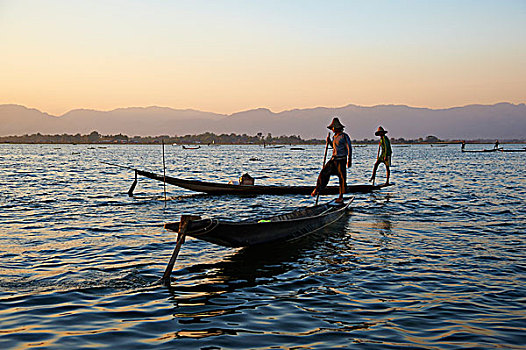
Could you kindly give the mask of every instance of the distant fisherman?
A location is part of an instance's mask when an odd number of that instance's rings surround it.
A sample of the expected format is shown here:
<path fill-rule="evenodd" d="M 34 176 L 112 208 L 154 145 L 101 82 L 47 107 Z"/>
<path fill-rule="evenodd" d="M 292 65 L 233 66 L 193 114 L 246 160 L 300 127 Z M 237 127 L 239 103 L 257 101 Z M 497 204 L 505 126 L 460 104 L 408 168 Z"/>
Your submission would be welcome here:
<path fill-rule="evenodd" d="M 340 122 L 336 116 L 327 128 L 335 132 L 332 141 L 329 134 L 326 141 L 328 145 L 332 146 L 333 152 L 331 159 L 325 164 L 318 177 L 316 187 L 311 194 L 311 196 L 317 196 L 328 184 L 331 175 L 337 175 L 339 180 L 339 198 L 335 201 L 339 203 L 343 202 L 343 196 L 346 191 L 346 167 L 350 168 L 352 164 L 352 148 L 350 136 L 343 132 L 344 126 Z"/>
<path fill-rule="evenodd" d="M 392 151 L 389 139 L 385 135 L 388 133 L 380 125 L 375 133 L 376 136 L 380 136 L 379 150 L 376 162 L 373 168 L 373 172 L 370 181 L 374 183 L 377 169 L 380 164 L 384 162 L 386 169 L 386 180 L 385 184 L 387 185 L 389 184 L 391 159 Z"/>

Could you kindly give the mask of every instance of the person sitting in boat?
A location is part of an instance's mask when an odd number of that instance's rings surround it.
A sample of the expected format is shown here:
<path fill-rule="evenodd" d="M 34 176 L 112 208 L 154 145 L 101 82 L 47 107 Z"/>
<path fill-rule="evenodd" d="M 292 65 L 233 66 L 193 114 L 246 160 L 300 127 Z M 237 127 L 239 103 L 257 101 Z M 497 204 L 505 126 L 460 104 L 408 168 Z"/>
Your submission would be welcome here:
<path fill-rule="evenodd" d="M 379 150 L 376 162 L 374 165 L 372 175 L 370 181 L 374 184 L 376 173 L 378 166 L 382 163 L 386 166 L 386 180 L 385 185 L 389 184 L 390 171 L 390 167 L 392 151 L 389 139 L 385 135 L 388 133 L 380 125 L 375 133 L 376 136 L 380 136 Z"/>
<path fill-rule="evenodd" d="M 333 153 L 331 159 L 325 164 L 318 177 L 316 186 L 310 196 L 317 196 L 328 184 L 331 175 L 337 175 L 339 180 L 339 196 L 336 202 L 341 204 L 343 201 L 343 196 L 346 191 L 346 177 L 347 173 L 346 168 L 350 168 L 352 164 L 352 148 L 350 136 L 343 131 L 345 126 L 340 123 L 339 118 L 335 117 L 327 128 L 335 132 L 332 141 L 329 134 L 327 137 L 327 146 L 331 146 L 333 149 Z"/>
<path fill-rule="evenodd" d="M 499 142 L 497 139 L 494 145 L 494 149 L 498 149 L 499 147 Z"/>
<path fill-rule="evenodd" d="M 247 173 L 244 173 L 239 179 L 239 181 L 230 181 L 229 184 L 240 185 L 254 185 L 255 181 L 254 178 Z"/>
<path fill-rule="evenodd" d="M 248 173 L 246 173 L 242 175 L 239 180 L 240 185 L 254 185 L 255 180 L 253 179 L 255 178 L 251 177 Z"/>

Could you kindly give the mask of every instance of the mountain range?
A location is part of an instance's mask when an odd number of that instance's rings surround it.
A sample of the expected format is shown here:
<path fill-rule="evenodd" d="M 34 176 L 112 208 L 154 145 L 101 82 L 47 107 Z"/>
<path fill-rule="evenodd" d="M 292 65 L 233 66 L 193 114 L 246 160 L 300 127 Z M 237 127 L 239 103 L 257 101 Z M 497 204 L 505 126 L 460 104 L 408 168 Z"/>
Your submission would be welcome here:
<path fill-rule="evenodd" d="M 418 108 L 401 105 L 380 105 L 369 107 L 352 105 L 336 108 L 321 107 L 305 109 L 296 109 L 275 113 L 265 108 L 254 109 L 228 115 L 188 109 L 183 110 L 157 106 L 121 108 L 109 111 L 101 111 L 85 109 L 72 110 L 59 117 L 20 105 L 8 104 L 0 105 L 0 136 L 20 135 L 37 133 L 48 134 L 86 134 L 96 130 L 102 134 L 123 134 L 131 136 L 185 135 L 212 132 L 217 134 L 230 133 L 254 135 L 260 132 L 265 136 L 270 132 L 273 136 L 288 135 L 298 135 L 305 139 L 316 138 L 324 139 L 327 132 L 326 126 L 330 124 L 333 117 L 338 116 L 353 139 L 374 138 L 374 132 L 380 124 L 388 131 L 390 137 L 412 139 L 433 135 L 443 139 L 526 139 L 526 104 L 499 103 L 491 105 L 472 105 L 443 109 Z"/>

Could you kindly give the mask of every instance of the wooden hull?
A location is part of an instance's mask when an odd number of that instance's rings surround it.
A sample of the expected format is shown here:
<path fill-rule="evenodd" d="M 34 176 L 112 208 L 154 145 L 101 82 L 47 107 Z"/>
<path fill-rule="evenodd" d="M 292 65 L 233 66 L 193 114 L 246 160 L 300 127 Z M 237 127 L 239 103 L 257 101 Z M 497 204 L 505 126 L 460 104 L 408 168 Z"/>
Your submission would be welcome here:
<path fill-rule="evenodd" d="M 197 192 L 200 192 L 217 195 L 222 195 L 226 194 L 235 195 L 286 195 L 290 194 L 305 195 L 310 195 L 314 189 L 314 186 L 276 186 L 254 185 L 239 185 L 216 183 L 194 180 L 186 180 L 168 176 L 164 177 L 162 175 L 140 170 L 136 170 L 137 174 L 152 179 L 160 181 L 166 181 L 166 183 Z M 368 193 L 390 185 L 378 185 L 360 184 L 358 185 L 351 185 L 347 186 L 347 193 Z M 339 190 L 338 186 L 329 186 L 321 192 L 320 195 L 329 195 L 338 194 Z"/>
<path fill-rule="evenodd" d="M 501 149 L 498 151 L 505 152 L 526 152 L 526 149 Z"/>
<path fill-rule="evenodd" d="M 486 149 L 482 150 L 462 150 L 462 152 L 467 153 L 482 153 L 495 152 L 500 151 L 497 149 Z"/>
<path fill-rule="evenodd" d="M 471 153 L 478 153 L 497 152 L 526 152 L 526 149 L 504 149 L 500 148 L 498 149 L 493 149 L 475 150 L 462 150 L 462 152 Z"/>
<path fill-rule="evenodd" d="M 193 221 L 189 224 L 186 235 L 215 244 L 230 247 L 244 247 L 285 241 L 299 238 L 312 233 L 337 221 L 345 215 L 352 200 L 346 204 L 337 205 L 332 202 L 316 206 L 302 208 L 292 212 L 258 221 L 250 220 L 238 222 L 234 222 L 215 219 L 204 219 Z M 179 222 L 165 224 L 166 229 L 177 232 L 179 228 Z"/>

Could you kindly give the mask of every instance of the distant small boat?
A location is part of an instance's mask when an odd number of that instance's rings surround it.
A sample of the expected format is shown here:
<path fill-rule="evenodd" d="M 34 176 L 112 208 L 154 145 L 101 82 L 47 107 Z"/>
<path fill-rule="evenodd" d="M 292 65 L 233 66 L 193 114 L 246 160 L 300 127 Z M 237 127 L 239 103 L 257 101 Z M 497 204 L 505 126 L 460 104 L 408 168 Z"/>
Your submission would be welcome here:
<path fill-rule="evenodd" d="M 499 151 L 496 149 L 484 149 L 482 150 L 462 150 L 463 153 L 487 153 Z"/>
<path fill-rule="evenodd" d="M 500 152 L 526 152 L 526 149 L 499 149 Z"/>
<path fill-rule="evenodd" d="M 501 149 L 491 149 L 473 150 L 468 150 L 462 149 L 461 151 L 465 153 L 485 153 L 496 152 L 500 150 Z"/>
<path fill-rule="evenodd" d="M 463 142 L 461 145 L 461 151 L 467 153 L 488 153 L 500 151 L 502 148 L 483 149 L 481 150 L 466 150 L 465 147 L 466 144 Z"/>
<path fill-rule="evenodd" d="M 304 150 L 304 148 L 298 147 L 292 147 L 289 149 L 294 150 Z"/>
<path fill-rule="evenodd" d="M 182 145 L 182 148 L 185 149 L 200 149 L 200 146 L 193 147 L 189 146 Z"/>
<path fill-rule="evenodd" d="M 273 149 L 278 148 L 282 148 L 285 146 L 283 145 L 278 145 L 272 146 L 270 145 L 266 146 L 268 145 L 264 145 L 264 148 L 269 148 Z"/>

